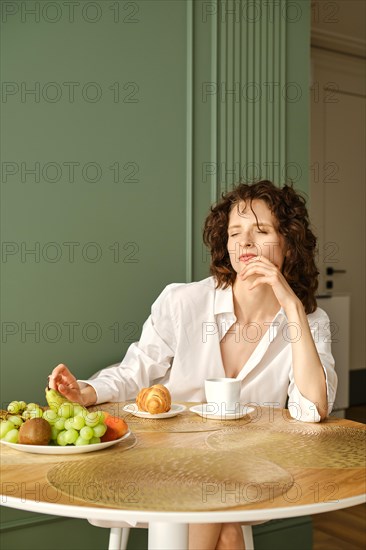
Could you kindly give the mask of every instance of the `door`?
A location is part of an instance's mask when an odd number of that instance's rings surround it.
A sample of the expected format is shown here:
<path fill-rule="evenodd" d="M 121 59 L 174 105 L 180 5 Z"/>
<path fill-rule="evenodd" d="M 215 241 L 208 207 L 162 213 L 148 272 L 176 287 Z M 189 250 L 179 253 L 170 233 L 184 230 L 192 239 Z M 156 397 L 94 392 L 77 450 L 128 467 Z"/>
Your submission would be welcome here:
<path fill-rule="evenodd" d="M 350 370 L 365 368 L 365 210 L 365 125 L 366 115 L 365 110 L 366 100 L 365 88 L 366 72 L 364 59 L 312 48 L 311 127 L 311 159 L 310 212 L 312 221 L 319 240 L 319 250 L 318 263 L 320 274 L 320 294 L 350 295 Z M 335 337 L 342 340 L 342 335 L 338 333 Z"/>

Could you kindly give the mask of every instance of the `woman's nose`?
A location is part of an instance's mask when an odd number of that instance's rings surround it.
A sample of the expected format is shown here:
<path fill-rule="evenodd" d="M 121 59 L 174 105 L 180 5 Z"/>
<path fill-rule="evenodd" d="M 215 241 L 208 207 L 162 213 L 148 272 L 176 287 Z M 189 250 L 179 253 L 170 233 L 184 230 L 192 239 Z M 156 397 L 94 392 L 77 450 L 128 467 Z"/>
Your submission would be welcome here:
<path fill-rule="evenodd" d="M 241 241 L 240 244 L 241 246 L 246 248 L 253 247 L 253 241 L 248 237 L 247 237 Z"/>

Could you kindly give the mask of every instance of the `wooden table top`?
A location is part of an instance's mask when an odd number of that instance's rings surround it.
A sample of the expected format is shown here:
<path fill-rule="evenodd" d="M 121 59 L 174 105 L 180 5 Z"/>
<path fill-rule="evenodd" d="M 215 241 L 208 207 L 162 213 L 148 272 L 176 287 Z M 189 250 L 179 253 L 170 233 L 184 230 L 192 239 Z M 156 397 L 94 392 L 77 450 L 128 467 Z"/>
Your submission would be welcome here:
<path fill-rule="evenodd" d="M 221 421 L 204 419 L 188 410 L 171 419 L 145 421 L 122 412 L 122 404 L 116 403 L 98 407 L 125 416 L 132 433 L 126 440 L 104 450 L 76 455 L 44 455 L 20 452 L 1 444 L 1 504 L 37 512 L 76 517 L 127 521 L 131 523 L 172 519 L 177 522 L 232 521 L 251 521 L 310 514 L 359 504 L 365 500 L 365 463 L 366 425 L 332 417 L 321 423 L 303 423 L 290 418 L 287 410 L 270 407 L 255 408 L 253 412 L 239 421 Z"/>

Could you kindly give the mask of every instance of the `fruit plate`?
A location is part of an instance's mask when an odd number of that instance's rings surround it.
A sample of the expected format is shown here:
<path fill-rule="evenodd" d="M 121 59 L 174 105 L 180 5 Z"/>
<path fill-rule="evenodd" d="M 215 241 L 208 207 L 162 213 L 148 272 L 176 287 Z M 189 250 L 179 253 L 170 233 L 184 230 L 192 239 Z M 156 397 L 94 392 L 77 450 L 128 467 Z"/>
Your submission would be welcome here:
<path fill-rule="evenodd" d="M 151 414 L 147 412 L 141 411 L 138 410 L 137 404 L 131 403 L 124 406 L 123 410 L 137 417 L 151 419 L 159 419 L 170 418 L 175 416 L 186 410 L 186 406 L 172 403 L 171 408 L 168 412 L 156 414 Z"/>
<path fill-rule="evenodd" d="M 0 440 L 1 443 L 14 449 L 23 452 L 54 455 L 68 455 L 85 453 L 102 450 L 106 448 L 114 445 L 122 441 L 132 434 L 129 430 L 125 435 L 118 439 L 111 441 L 93 444 L 77 446 L 73 445 L 60 446 L 52 445 L 29 445 L 7 442 L 3 440 Z"/>

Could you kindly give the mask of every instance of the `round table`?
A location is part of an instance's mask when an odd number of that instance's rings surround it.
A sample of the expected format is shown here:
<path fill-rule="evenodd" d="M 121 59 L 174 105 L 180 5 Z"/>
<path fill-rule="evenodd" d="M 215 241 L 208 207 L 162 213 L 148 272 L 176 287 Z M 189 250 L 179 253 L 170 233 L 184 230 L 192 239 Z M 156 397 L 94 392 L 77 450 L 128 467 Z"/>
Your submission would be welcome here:
<path fill-rule="evenodd" d="M 87 519 L 94 523 L 113 522 L 130 525 L 149 524 L 149 549 L 181 549 L 187 547 L 188 523 L 257 522 L 319 513 L 357 505 L 365 501 L 365 447 L 366 425 L 332 417 L 319 424 L 303 423 L 290 418 L 287 410 L 270 407 L 255 407 L 252 412 L 239 420 L 223 421 L 203 418 L 191 412 L 188 405 L 186 411 L 171 419 L 145 420 L 123 413 L 123 404 L 115 403 L 98 407 L 126 417 L 132 435 L 116 445 L 100 451 L 68 456 L 24 453 L 1 444 L 1 505 L 35 512 Z"/>

